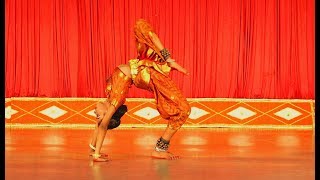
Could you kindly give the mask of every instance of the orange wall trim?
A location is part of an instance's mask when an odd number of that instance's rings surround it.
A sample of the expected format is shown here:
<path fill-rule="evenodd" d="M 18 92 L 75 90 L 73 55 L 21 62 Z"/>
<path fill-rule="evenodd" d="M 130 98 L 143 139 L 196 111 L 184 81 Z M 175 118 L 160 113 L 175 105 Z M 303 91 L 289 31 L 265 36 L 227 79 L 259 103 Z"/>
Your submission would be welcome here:
<path fill-rule="evenodd" d="M 314 100 L 288 99 L 244 99 L 222 98 L 190 98 L 191 113 L 187 121 L 183 127 L 234 127 L 263 128 L 314 128 Z M 5 116 L 6 126 L 24 126 L 28 127 L 39 126 L 76 127 L 93 127 L 95 120 L 94 110 L 96 102 L 105 100 L 102 98 L 34 98 L 25 97 L 21 98 L 5 98 Z M 136 98 L 128 98 L 126 104 L 128 107 L 128 111 L 123 117 L 121 127 L 165 127 L 167 121 L 161 118 L 156 108 L 154 99 Z"/>

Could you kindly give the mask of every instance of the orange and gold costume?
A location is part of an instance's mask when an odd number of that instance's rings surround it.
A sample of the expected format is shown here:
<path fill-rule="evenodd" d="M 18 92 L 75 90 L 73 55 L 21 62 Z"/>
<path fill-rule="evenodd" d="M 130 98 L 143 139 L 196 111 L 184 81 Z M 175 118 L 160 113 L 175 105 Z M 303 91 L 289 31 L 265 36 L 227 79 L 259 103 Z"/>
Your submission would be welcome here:
<path fill-rule="evenodd" d="M 149 38 L 154 32 L 148 24 L 144 24 L 144 21 L 140 21 L 140 24 L 138 23 L 135 28 L 136 41 L 137 45 L 138 55 L 138 59 L 131 59 L 129 62 L 131 73 L 133 83 L 136 87 L 148 90 L 154 93 L 158 110 L 160 114 L 163 118 L 168 120 L 168 126 L 173 129 L 178 129 L 184 124 L 190 113 L 190 107 L 186 99 L 183 95 L 181 91 L 171 79 L 168 75 L 171 69 L 163 58 L 161 54 L 157 49 Z"/>
<path fill-rule="evenodd" d="M 127 96 L 129 89 L 132 83 L 132 82 L 131 78 L 127 76 L 117 67 L 114 71 L 110 78 L 107 81 L 107 85 L 105 90 L 107 98 L 110 104 L 112 105 L 117 109 L 123 104 L 124 104 L 126 96 Z"/>

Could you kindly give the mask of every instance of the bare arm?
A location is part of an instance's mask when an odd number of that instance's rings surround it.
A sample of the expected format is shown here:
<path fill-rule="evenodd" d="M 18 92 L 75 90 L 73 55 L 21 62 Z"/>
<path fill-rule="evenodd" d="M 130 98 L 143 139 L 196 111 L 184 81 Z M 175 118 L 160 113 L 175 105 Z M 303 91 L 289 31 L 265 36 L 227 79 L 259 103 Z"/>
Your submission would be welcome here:
<path fill-rule="evenodd" d="M 177 71 L 181 72 L 186 75 L 190 75 L 190 72 L 186 69 L 177 63 L 178 62 L 173 61 L 172 62 L 168 62 L 168 65 L 173 68 L 179 70 Z M 168 60 L 171 59 L 170 57 Z"/>
<path fill-rule="evenodd" d="M 164 47 L 159 38 L 157 35 L 157 34 L 150 32 L 149 33 L 149 34 L 152 40 L 156 47 L 160 50 L 164 49 Z"/>
<path fill-rule="evenodd" d="M 170 57 L 165 61 L 167 61 L 169 66 L 172 68 L 173 68 L 186 75 L 189 75 L 190 74 L 188 70 L 187 70 L 176 62 L 175 60 Z M 155 33 L 149 32 L 149 34 L 156 47 L 160 50 L 164 49 L 164 47 L 159 38 Z"/>

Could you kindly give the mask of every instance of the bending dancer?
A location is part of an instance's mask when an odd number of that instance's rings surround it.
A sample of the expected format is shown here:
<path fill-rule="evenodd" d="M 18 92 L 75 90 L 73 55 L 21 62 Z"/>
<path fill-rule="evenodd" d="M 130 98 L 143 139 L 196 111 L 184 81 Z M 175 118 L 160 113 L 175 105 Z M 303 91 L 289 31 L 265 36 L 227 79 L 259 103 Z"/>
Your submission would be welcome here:
<path fill-rule="evenodd" d="M 96 107 L 95 112 L 97 116 L 97 120 L 92 139 L 90 145 L 89 143 L 90 149 L 90 155 L 93 156 L 93 161 L 99 162 L 108 161 L 108 155 L 100 153 L 101 149 L 106 133 L 108 129 L 112 129 L 118 127 L 120 124 L 120 118 L 127 112 L 127 107 L 124 105 L 127 94 L 132 83 L 131 74 L 130 69 L 128 65 L 121 65 L 116 68 L 111 76 L 107 81 L 107 85 L 105 90 L 107 97 L 105 102 L 99 102 Z"/>
<path fill-rule="evenodd" d="M 181 91 L 171 79 L 168 75 L 172 68 L 177 70 L 189 76 L 189 72 L 172 59 L 169 52 L 163 45 L 151 26 L 147 21 L 141 19 L 136 22 L 134 29 L 138 55 L 136 59 L 129 60 L 129 65 L 122 65 L 117 68 L 111 77 L 111 81 L 107 87 L 108 96 L 106 101 L 103 103 L 99 103 L 96 108 L 97 120 L 96 132 L 90 145 L 95 151 L 93 155 L 93 161 L 106 161 L 108 160 L 107 156 L 100 153 L 101 148 L 110 119 L 116 111 L 124 102 L 130 86 L 132 82 L 136 87 L 150 91 L 154 93 L 157 106 L 157 108 L 162 118 L 168 120 L 168 124 L 164 132 L 156 143 L 155 148 L 151 155 L 153 158 L 168 159 L 178 159 L 179 156 L 174 155 L 168 151 L 170 140 L 178 130 L 184 124 L 190 113 L 190 107 L 186 99 L 183 95 Z"/>

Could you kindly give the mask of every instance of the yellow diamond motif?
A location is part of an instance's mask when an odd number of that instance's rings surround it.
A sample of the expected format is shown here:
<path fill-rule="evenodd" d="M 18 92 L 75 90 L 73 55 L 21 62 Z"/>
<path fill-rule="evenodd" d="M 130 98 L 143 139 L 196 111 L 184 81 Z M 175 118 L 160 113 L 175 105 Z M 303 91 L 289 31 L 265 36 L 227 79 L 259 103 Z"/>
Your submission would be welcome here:
<path fill-rule="evenodd" d="M 256 115 L 256 113 L 250 110 L 243 107 L 239 107 L 237 108 L 232 111 L 228 113 L 227 114 L 235 118 L 242 120 L 250 117 Z"/>
<path fill-rule="evenodd" d="M 48 108 L 41 111 L 40 112 L 40 113 L 45 115 L 53 119 L 59 118 L 60 117 L 67 113 L 68 112 L 55 106 L 52 106 Z"/>
<path fill-rule="evenodd" d="M 9 106 L 5 108 L 5 117 L 6 119 L 10 119 L 12 115 L 16 114 L 18 111 L 17 111 L 11 108 L 13 107 Z"/>
<path fill-rule="evenodd" d="M 191 107 L 191 111 L 189 117 L 189 118 L 194 120 L 199 118 L 205 115 L 209 114 L 210 113 L 202 109 L 195 107 Z"/>
<path fill-rule="evenodd" d="M 302 114 L 298 111 L 294 109 L 288 107 L 286 108 L 281 110 L 275 113 L 274 114 L 279 117 L 283 118 L 287 120 L 290 120 L 295 118 L 301 115 Z"/>
<path fill-rule="evenodd" d="M 154 118 L 160 115 L 158 111 L 157 110 L 150 107 L 146 107 L 144 108 L 139 110 L 134 113 L 136 115 L 145 119 L 149 120 Z"/>

